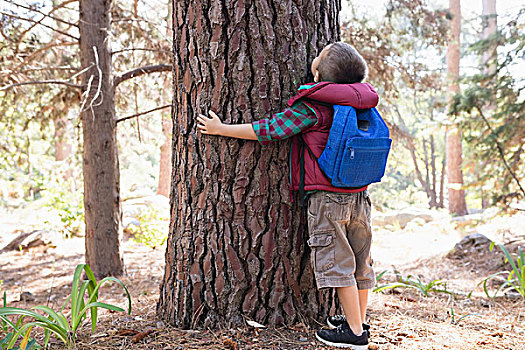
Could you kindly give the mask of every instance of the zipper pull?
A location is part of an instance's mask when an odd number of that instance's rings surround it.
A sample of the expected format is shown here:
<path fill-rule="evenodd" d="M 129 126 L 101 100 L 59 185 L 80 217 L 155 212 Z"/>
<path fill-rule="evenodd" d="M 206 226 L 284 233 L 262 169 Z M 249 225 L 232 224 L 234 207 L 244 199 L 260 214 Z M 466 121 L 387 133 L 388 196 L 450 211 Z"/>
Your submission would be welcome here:
<path fill-rule="evenodd" d="M 354 149 L 352 148 L 349 150 L 351 151 L 350 155 L 350 159 L 354 159 Z"/>

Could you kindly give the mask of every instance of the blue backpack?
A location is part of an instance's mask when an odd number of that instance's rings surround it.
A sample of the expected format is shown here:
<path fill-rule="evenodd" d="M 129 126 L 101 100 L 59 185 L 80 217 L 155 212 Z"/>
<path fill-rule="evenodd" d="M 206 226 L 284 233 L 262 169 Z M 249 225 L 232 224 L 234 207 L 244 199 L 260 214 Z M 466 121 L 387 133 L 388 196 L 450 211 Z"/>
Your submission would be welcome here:
<path fill-rule="evenodd" d="M 331 181 L 332 185 L 336 187 L 361 187 L 376 182 L 380 182 L 385 172 L 387 160 L 392 141 L 389 137 L 389 129 L 375 108 L 360 110 L 347 106 L 334 105 L 334 116 L 326 147 L 318 160 L 319 167 Z"/>
<path fill-rule="evenodd" d="M 359 188 L 375 182 L 380 182 L 385 172 L 387 159 L 392 141 L 389 137 L 389 129 L 375 108 L 367 109 L 356 109 L 350 106 L 334 105 L 334 112 L 333 121 L 325 148 L 318 160 L 303 140 L 302 142 L 312 156 L 317 159 L 320 168 L 333 186 L 345 188 Z M 301 173 L 302 193 L 304 193 L 304 152 L 301 156 Z"/>

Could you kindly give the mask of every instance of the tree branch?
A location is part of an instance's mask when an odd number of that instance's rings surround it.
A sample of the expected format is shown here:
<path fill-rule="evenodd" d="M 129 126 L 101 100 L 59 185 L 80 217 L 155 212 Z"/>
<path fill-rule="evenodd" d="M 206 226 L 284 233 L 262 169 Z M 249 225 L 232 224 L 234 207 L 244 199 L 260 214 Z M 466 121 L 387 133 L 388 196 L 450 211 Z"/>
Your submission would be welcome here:
<path fill-rule="evenodd" d="M 20 7 L 30 11 L 36 12 L 44 16 L 52 19 L 58 22 L 60 22 L 71 26 L 78 27 L 78 24 L 67 21 L 50 15 L 43 12 L 37 9 L 31 8 L 31 7 L 16 3 L 17 2 L 5 0 L 7 2 L 18 7 Z M 42 19 L 38 21 L 39 23 Z"/>
<path fill-rule="evenodd" d="M 72 46 L 77 45 L 79 44 L 78 40 L 77 42 L 64 42 L 49 44 L 45 46 L 39 48 L 33 51 L 29 55 L 24 57 L 23 60 L 11 71 L 14 73 L 18 72 L 18 71 L 22 66 L 26 65 L 26 62 L 30 59 L 34 57 L 39 53 L 46 50 L 54 47 L 65 46 Z"/>
<path fill-rule="evenodd" d="M 170 104 L 168 105 L 166 105 L 154 108 L 154 109 L 139 113 L 128 116 L 118 119 L 117 119 L 116 123 L 137 117 L 153 112 L 159 110 L 171 107 L 172 105 Z"/>
<path fill-rule="evenodd" d="M 513 177 L 521 191 L 525 199 L 525 191 L 521 185 L 518 178 L 516 176 L 507 162 L 504 155 L 503 148 L 497 138 L 497 136 L 492 127 L 486 118 L 482 111 L 480 107 L 476 105 L 475 107 L 484 121 L 487 126 L 492 134 L 495 136 L 495 142 L 497 146 L 500 156 L 506 168 L 511 175 Z"/>
<path fill-rule="evenodd" d="M 17 71 L 16 73 L 20 73 L 21 74 L 38 71 L 57 71 L 55 70 L 64 71 L 78 71 L 79 69 L 80 68 L 63 66 L 63 67 L 59 66 L 53 67 L 55 66 L 51 67 L 30 67 L 26 69 Z M 7 69 L 9 70 L 0 71 L 0 76 L 5 75 L 10 75 L 16 72 L 11 70 Z"/>
<path fill-rule="evenodd" d="M 14 51 L 18 52 L 21 43 L 26 34 L 29 32 L 39 24 L 43 21 L 44 18 L 41 18 L 40 20 L 36 22 L 24 31 L 22 33 L 19 37 L 19 38 L 16 44 L 16 50 Z M 66 5 L 67 5 L 74 2 L 78 2 L 78 0 L 67 0 L 62 3 L 54 7 L 49 11 L 48 15 L 50 15 L 56 11 L 62 8 L 66 8 L 67 9 Z"/>
<path fill-rule="evenodd" d="M 157 65 L 146 66 L 138 68 L 132 70 L 118 75 L 114 77 L 113 83 L 114 87 L 118 86 L 121 82 L 143 75 L 155 72 L 159 72 L 170 71 L 172 70 L 172 65 L 161 64 Z"/>
<path fill-rule="evenodd" d="M 30 22 L 41 25 L 42 26 L 52 30 L 56 32 L 69 37 L 73 39 L 78 41 L 80 39 L 76 37 L 66 32 L 65 32 L 44 24 L 39 21 L 38 21 L 31 19 L 18 16 L 4 12 L 0 12 L 1 15 L 5 15 L 5 16 L 13 18 Z"/>
<path fill-rule="evenodd" d="M 83 86 L 71 83 L 70 83 L 66 81 L 56 80 L 47 80 L 43 81 L 32 81 L 16 83 L 0 87 L 0 91 L 3 91 L 8 90 L 17 86 L 28 85 L 49 84 L 56 84 L 65 85 L 69 87 L 81 89 L 82 87 Z"/>
<path fill-rule="evenodd" d="M 149 51 L 156 52 L 171 53 L 171 51 L 169 50 L 154 49 L 146 48 L 126 48 L 128 49 L 124 49 L 111 52 L 112 55 L 124 52 L 131 51 Z"/>

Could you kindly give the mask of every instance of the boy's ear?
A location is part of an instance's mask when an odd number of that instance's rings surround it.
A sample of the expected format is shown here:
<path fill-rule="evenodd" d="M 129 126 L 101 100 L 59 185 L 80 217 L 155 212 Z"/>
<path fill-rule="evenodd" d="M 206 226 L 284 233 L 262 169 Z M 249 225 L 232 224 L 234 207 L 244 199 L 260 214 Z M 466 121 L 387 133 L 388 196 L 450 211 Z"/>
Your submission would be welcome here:
<path fill-rule="evenodd" d="M 319 82 L 319 71 L 316 71 L 314 78 L 314 82 L 317 82 L 315 83 Z"/>

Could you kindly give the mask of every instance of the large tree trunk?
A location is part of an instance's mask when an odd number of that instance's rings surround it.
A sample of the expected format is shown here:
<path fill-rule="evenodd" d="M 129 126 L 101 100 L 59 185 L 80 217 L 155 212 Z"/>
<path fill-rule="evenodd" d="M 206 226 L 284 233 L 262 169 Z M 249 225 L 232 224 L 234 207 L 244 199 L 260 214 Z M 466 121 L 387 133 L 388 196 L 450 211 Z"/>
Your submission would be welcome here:
<path fill-rule="evenodd" d="M 82 82 L 88 89 L 81 113 L 83 132 L 83 161 L 84 195 L 86 230 L 86 260 L 97 276 L 118 275 L 123 274 L 123 264 L 119 243 L 121 215 L 119 193 L 119 169 L 116 136 L 116 123 L 114 105 L 114 90 L 111 72 L 111 57 L 108 44 L 110 29 L 110 0 L 80 0 L 80 50 L 82 67 L 92 67 L 82 75 Z"/>
<path fill-rule="evenodd" d="M 456 124 L 451 124 L 448 128 L 446 149 L 447 161 L 447 172 L 449 205 L 449 213 L 456 215 L 463 215 L 467 214 L 467 210 L 463 185 L 461 133 Z M 449 104 L 453 96 L 459 92 L 459 86 L 457 81 L 459 77 L 460 47 L 461 17 L 460 0 L 450 0 L 450 11 L 452 16 L 447 55 L 448 88 Z"/>
<path fill-rule="evenodd" d="M 197 114 L 213 109 L 228 123 L 240 123 L 262 118 L 270 111 L 280 111 L 301 82 L 306 82 L 309 76 L 309 64 L 324 45 L 339 38 L 338 13 L 340 6 L 339 0 L 319 1 L 290 1 L 262 0 L 194 2 L 174 1 L 174 68 L 175 96 L 173 114 L 174 130 L 173 184 L 171 194 L 171 223 L 166 255 L 166 268 L 157 310 L 159 316 L 171 324 L 186 328 L 241 324 L 245 317 L 273 325 L 322 319 L 334 306 L 334 295 L 332 291 L 317 292 L 310 265 L 304 212 L 299 211 L 297 201 L 291 203 L 288 190 L 288 142 L 277 143 L 263 149 L 257 142 L 198 135 L 195 120 Z"/>

